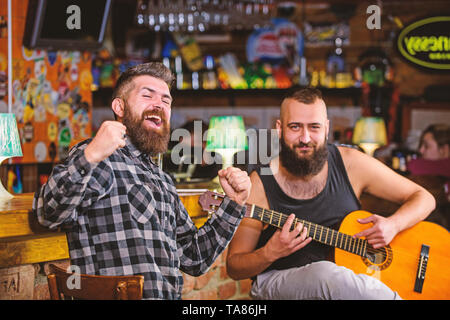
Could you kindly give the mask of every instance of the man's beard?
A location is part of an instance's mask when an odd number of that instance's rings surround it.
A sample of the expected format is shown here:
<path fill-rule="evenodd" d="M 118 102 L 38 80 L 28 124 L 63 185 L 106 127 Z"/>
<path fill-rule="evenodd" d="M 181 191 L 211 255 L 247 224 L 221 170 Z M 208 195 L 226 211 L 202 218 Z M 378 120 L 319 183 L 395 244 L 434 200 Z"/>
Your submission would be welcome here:
<path fill-rule="evenodd" d="M 287 145 L 284 140 L 283 135 L 280 140 L 280 148 L 281 146 L 279 157 L 281 163 L 286 170 L 291 174 L 297 177 L 301 177 L 314 176 L 320 172 L 326 163 L 328 156 L 327 140 L 326 137 L 323 144 L 316 149 L 314 143 L 309 143 L 305 144 L 301 142 L 295 144 L 292 148 Z M 297 147 L 304 147 L 306 146 L 314 148 L 312 155 L 299 157 L 295 149 Z"/>
<path fill-rule="evenodd" d="M 166 118 L 162 110 L 158 109 L 145 112 L 144 111 L 140 118 L 136 117 L 132 114 L 130 106 L 126 103 L 125 104 L 123 122 L 127 129 L 127 134 L 136 148 L 142 152 L 151 156 L 157 155 L 159 153 L 165 153 L 167 150 L 170 137 L 170 125 Z M 156 115 L 160 117 L 162 122 L 161 132 L 155 132 L 155 131 L 146 129 L 143 125 L 145 117 L 150 115 Z"/>

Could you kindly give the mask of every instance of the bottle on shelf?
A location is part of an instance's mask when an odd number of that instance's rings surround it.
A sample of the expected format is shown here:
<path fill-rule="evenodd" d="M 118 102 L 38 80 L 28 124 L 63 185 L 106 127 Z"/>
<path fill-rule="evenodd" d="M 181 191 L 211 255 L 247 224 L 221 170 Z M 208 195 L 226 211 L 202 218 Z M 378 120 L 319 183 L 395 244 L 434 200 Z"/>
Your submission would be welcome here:
<path fill-rule="evenodd" d="M 305 57 L 301 57 L 300 60 L 300 71 L 299 84 L 302 86 L 306 86 L 310 83 L 309 82 L 307 75 L 306 59 Z"/>
<path fill-rule="evenodd" d="M 202 72 L 201 82 L 202 84 L 202 89 L 216 89 L 218 86 L 216 73 L 214 69 L 215 69 L 215 62 L 213 57 L 209 55 L 205 57 L 205 64 L 206 70 Z"/>
<path fill-rule="evenodd" d="M 397 148 L 393 150 L 392 151 L 392 159 L 391 166 L 393 170 L 403 175 L 405 175 L 409 174 L 408 168 L 407 167 L 407 163 L 412 159 L 416 158 L 417 156 L 417 152 L 404 148 Z"/>
<path fill-rule="evenodd" d="M 200 74 L 196 71 L 192 72 L 192 80 L 191 78 L 192 89 L 197 90 L 200 88 L 199 75 Z"/>
<path fill-rule="evenodd" d="M 162 61 L 163 65 L 169 69 L 173 72 L 173 67 L 171 65 L 171 61 L 169 57 L 163 57 Z"/>
<path fill-rule="evenodd" d="M 192 81 L 190 73 L 185 70 L 187 68 L 183 68 L 183 64 L 182 57 L 178 54 L 175 58 L 175 65 L 176 83 L 176 87 L 178 90 L 191 89 L 192 87 Z"/>

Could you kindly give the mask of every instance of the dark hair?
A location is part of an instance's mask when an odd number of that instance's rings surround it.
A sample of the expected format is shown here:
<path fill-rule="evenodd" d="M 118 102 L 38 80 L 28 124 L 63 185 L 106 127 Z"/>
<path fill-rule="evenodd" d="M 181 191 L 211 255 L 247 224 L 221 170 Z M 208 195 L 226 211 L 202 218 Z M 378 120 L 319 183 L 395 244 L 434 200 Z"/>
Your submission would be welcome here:
<path fill-rule="evenodd" d="M 312 87 L 307 87 L 302 89 L 292 92 L 287 95 L 286 95 L 284 99 L 293 99 L 299 102 L 306 104 L 310 104 L 314 103 L 317 99 L 323 99 L 322 94 L 320 90 Z"/>
<path fill-rule="evenodd" d="M 142 75 L 146 75 L 154 77 L 162 80 L 171 88 L 172 84 L 174 80 L 174 76 L 170 70 L 160 62 L 150 62 L 148 63 L 140 64 L 133 67 L 129 68 L 124 72 L 120 76 L 113 91 L 112 100 L 116 98 L 120 98 L 125 99 L 129 91 L 132 87 L 130 87 L 134 78 Z"/>
<path fill-rule="evenodd" d="M 422 144 L 424 135 L 427 133 L 431 133 L 434 139 L 437 143 L 438 147 L 442 147 L 446 145 L 450 145 L 450 126 L 445 124 L 432 124 L 427 127 L 422 133 L 420 140 L 420 144 Z"/>

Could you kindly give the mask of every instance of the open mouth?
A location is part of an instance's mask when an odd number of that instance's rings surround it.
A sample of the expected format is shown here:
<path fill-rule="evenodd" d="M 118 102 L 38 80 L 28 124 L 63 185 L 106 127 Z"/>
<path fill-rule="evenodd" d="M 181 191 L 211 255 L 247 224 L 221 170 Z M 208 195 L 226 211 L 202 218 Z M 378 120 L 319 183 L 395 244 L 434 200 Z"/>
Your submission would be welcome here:
<path fill-rule="evenodd" d="M 146 115 L 144 119 L 145 123 L 147 123 L 152 127 L 160 128 L 162 126 L 163 122 L 161 118 L 162 117 L 160 117 L 156 115 Z"/>

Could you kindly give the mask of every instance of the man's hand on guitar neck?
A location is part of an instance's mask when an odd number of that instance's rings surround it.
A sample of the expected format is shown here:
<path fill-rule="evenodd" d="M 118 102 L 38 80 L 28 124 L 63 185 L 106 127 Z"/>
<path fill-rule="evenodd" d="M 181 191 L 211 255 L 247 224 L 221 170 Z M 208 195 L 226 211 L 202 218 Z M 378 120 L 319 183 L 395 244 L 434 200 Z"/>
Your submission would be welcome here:
<path fill-rule="evenodd" d="M 246 172 L 234 167 L 229 167 L 218 172 L 219 177 L 219 181 L 226 195 L 232 200 L 236 202 L 241 205 L 245 205 L 250 193 L 251 187 L 251 182 L 247 172 Z"/>
<path fill-rule="evenodd" d="M 358 219 L 358 223 L 365 224 L 372 223 L 373 225 L 369 228 L 362 231 L 353 236 L 357 238 L 365 237 L 368 243 L 375 249 L 380 248 L 386 246 L 391 242 L 398 232 L 398 228 L 394 222 L 388 218 L 377 215 L 375 214 L 363 219 Z"/>
<path fill-rule="evenodd" d="M 291 214 L 288 218 L 282 229 L 277 229 L 273 235 L 264 247 L 265 255 L 268 260 L 272 262 L 277 260 L 280 258 L 287 256 L 304 247 L 311 242 L 312 238 L 307 236 L 307 229 L 302 227 L 304 226 L 299 222 L 291 232 L 290 230 L 295 218 L 295 214 Z"/>

